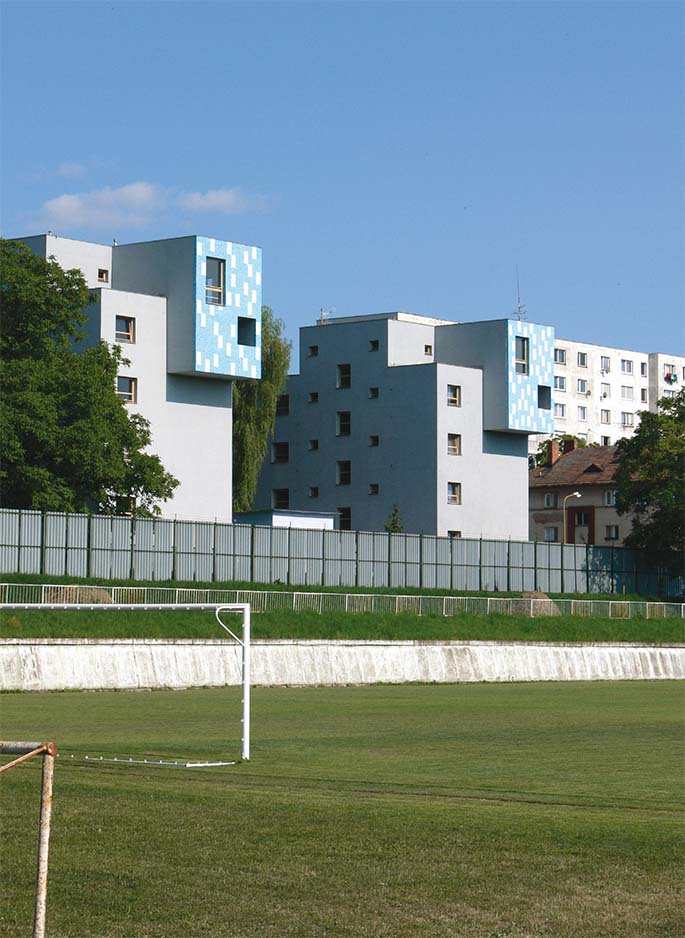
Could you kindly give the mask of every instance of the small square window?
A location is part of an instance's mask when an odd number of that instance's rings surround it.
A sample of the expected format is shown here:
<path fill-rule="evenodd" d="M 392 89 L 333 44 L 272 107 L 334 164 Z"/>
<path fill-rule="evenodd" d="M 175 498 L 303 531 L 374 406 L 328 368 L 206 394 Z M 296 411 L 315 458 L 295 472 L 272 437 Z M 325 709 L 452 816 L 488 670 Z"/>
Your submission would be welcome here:
<path fill-rule="evenodd" d="M 589 526 L 590 521 L 590 517 L 589 512 L 580 510 L 575 512 L 576 518 L 576 522 L 575 522 L 577 526 Z"/>
<path fill-rule="evenodd" d="M 617 499 L 617 490 L 606 490 L 604 494 L 605 494 L 605 505 L 609 507 L 615 507 Z"/>
<path fill-rule="evenodd" d="M 529 338 L 521 336 L 515 336 L 515 370 L 517 374 L 528 374 L 529 368 Z"/>
<path fill-rule="evenodd" d="M 623 427 L 634 427 L 634 414 L 627 412 L 622 412 L 621 417 L 621 423 Z"/>
<path fill-rule="evenodd" d="M 550 410 L 552 405 L 552 394 L 550 386 L 542 385 L 538 385 L 538 408 L 542 410 Z"/>
<path fill-rule="evenodd" d="M 578 406 L 578 421 L 587 421 L 587 407 L 583 406 Z"/>
<path fill-rule="evenodd" d="M 319 440 L 317 439 L 310 439 L 308 443 L 308 449 L 311 451 L 315 451 L 319 449 Z"/>
<path fill-rule="evenodd" d="M 448 504 L 461 505 L 462 501 L 461 484 L 460 482 L 448 482 Z"/>
<path fill-rule="evenodd" d="M 347 506 L 345 507 L 337 507 L 339 528 L 341 530 L 351 530 L 351 507 Z"/>
<path fill-rule="evenodd" d="M 545 493 L 544 498 L 544 508 L 558 508 L 558 503 L 559 497 L 557 493 Z"/>
<path fill-rule="evenodd" d="M 370 483 L 369 486 L 369 495 L 378 495 L 379 493 L 379 484 L 377 483 Z"/>
<path fill-rule="evenodd" d="M 369 342 L 369 351 L 375 352 L 374 351 L 379 351 L 379 340 L 377 339 L 371 339 Z"/>
<path fill-rule="evenodd" d="M 424 346 L 424 354 L 430 357 L 433 353 L 433 349 L 432 345 L 428 344 L 427 344 L 425 345 Z"/>
<path fill-rule="evenodd" d="M 342 412 L 337 412 L 337 421 L 336 419 L 337 427 L 336 432 L 338 436 L 349 436 L 351 432 L 351 413 L 347 410 Z"/>
<path fill-rule="evenodd" d="M 448 442 L 447 449 L 448 455 L 461 455 L 461 435 L 454 433 L 448 433 Z"/>
<path fill-rule="evenodd" d="M 117 378 L 116 392 L 118 397 L 127 403 L 133 403 L 137 402 L 137 377 L 119 376 Z"/>
<path fill-rule="evenodd" d="M 351 461 L 347 460 L 336 462 L 336 485 L 347 485 L 351 484 Z"/>
<path fill-rule="evenodd" d="M 566 350 L 561 348 L 554 348 L 554 363 L 565 365 L 566 363 Z"/>
<path fill-rule="evenodd" d="M 315 392 L 309 392 L 308 397 L 308 401 L 309 403 L 313 403 L 318 402 L 319 398 L 319 396 L 318 392 L 313 391 Z"/>
<path fill-rule="evenodd" d="M 308 347 L 308 357 L 317 357 L 319 352 L 319 348 L 318 345 L 312 345 Z"/>
<path fill-rule="evenodd" d="M 289 415 L 289 394 L 280 394 L 277 400 L 276 409 L 276 416 L 285 416 Z"/>
<path fill-rule="evenodd" d="M 379 435 L 370 435 L 369 438 L 369 446 L 374 447 L 380 446 L 379 445 Z"/>
<path fill-rule="evenodd" d="M 288 463 L 289 459 L 289 442 L 272 442 L 272 457 L 271 459 L 272 463 Z"/>
<path fill-rule="evenodd" d="M 555 390 L 562 391 L 566 391 L 566 377 L 562 376 L 554 376 L 554 386 Z"/>
<path fill-rule="evenodd" d="M 577 379 L 577 389 L 578 393 L 587 393 L 587 389 L 588 385 L 587 379 Z"/>
<path fill-rule="evenodd" d="M 608 436 L 601 436 L 601 445 L 604 446 L 609 446 L 610 444 L 610 437 Z"/>
<path fill-rule="evenodd" d="M 558 542 L 559 538 L 559 531 L 558 527 L 554 526 L 548 526 L 544 528 L 544 540 L 547 542 Z"/>
<path fill-rule="evenodd" d="M 621 369 L 622 373 L 629 374 L 633 374 L 633 360 L 625 360 L 621 359 Z"/>
<path fill-rule="evenodd" d="M 256 320 L 245 317 L 238 317 L 237 322 L 237 339 L 238 345 L 249 347 L 256 347 Z"/>
<path fill-rule="evenodd" d="M 369 390 L 369 398 L 374 399 L 378 398 L 379 396 L 379 388 L 377 387 L 370 387 Z"/>
<path fill-rule="evenodd" d="M 453 539 L 461 539 L 463 533 L 459 530 L 448 530 L 447 534 L 448 538 Z"/>
<path fill-rule="evenodd" d="M 607 356 L 601 356 L 600 361 L 600 369 L 602 373 L 610 373 L 610 358 Z"/>
<path fill-rule="evenodd" d="M 98 269 L 98 281 L 102 283 L 109 283 L 109 269 Z"/>
<path fill-rule="evenodd" d="M 319 498 L 319 486 L 310 486 L 308 489 L 308 496 L 311 498 Z"/>
<path fill-rule="evenodd" d="M 601 423 L 606 424 L 610 424 L 611 420 L 611 414 L 610 410 L 602 409 L 601 412 Z"/>
<path fill-rule="evenodd" d="M 131 317 L 120 316 L 116 316 L 115 323 L 115 341 L 120 342 L 135 343 L 135 319 Z"/>
<path fill-rule="evenodd" d="M 619 536 L 619 530 L 618 525 L 605 525 L 605 540 L 618 540 Z"/>
<path fill-rule="evenodd" d="M 641 376 L 643 377 L 647 377 L 648 373 L 648 367 L 646 362 L 642 362 L 640 366 L 641 372 Z"/>
<path fill-rule="evenodd" d="M 224 305 L 225 260 L 221 259 L 208 257 L 206 261 L 205 294 L 205 300 L 208 305 Z"/>
<path fill-rule="evenodd" d="M 272 489 L 272 508 L 283 510 L 289 508 L 289 489 L 285 488 L 286 489 Z"/>
<path fill-rule="evenodd" d="M 644 403 L 648 402 L 648 392 L 646 388 L 642 388 L 640 393 L 641 397 L 641 402 Z"/>
<path fill-rule="evenodd" d="M 621 398 L 625 400 L 634 400 L 634 390 L 632 386 L 621 386 Z"/>
<path fill-rule="evenodd" d="M 447 389 L 447 406 L 461 407 L 461 386 L 448 384 Z"/>
<path fill-rule="evenodd" d="M 351 365 L 348 363 L 337 365 L 337 376 L 336 385 L 338 389 L 351 388 Z"/>
<path fill-rule="evenodd" d="M 577 363 L 578 367 L 587 367 L 587 352 L 577 352 Z"/>
<path fill-rule="evenodd" d="M 606 383 L 601 383 L 601 394 L 602 398 L 609 398 L 611 395 L 611 389 L 610 384 Z"/>
<path fill-rule="evenodd" d="M 554 403 L 554 418 L 565 418 L 566 404 Z"/>

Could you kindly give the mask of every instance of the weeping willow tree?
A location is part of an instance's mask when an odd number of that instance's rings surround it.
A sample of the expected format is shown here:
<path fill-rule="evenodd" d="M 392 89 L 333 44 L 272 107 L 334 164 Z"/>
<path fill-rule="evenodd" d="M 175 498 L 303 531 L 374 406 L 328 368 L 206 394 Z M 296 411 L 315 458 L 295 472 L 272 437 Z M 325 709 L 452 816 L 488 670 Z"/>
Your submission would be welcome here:
<path fill-rule="evenodd" d="M 270 307 L 264 306 L 262 310 L 262 376 L 260 380 L 244 380 L 235 382 L 233 388 L 233 511 L 250 510 L 255 495 L 260 469 L 266 455 L 269 435 L 274 428 L 277 400 L 285 386 L 290 361 L 291 343 L 283 337 L 284 323 L 275 317 Z"/>

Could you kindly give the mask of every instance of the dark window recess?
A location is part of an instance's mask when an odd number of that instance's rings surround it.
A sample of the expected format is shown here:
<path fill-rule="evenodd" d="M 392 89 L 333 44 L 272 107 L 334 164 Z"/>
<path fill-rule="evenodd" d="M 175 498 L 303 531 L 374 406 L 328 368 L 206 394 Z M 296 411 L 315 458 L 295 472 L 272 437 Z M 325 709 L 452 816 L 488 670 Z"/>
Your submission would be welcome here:
<path fill-rule="evenodd" d="M 351 413 L 347 411 L 342 412 L 337 412 L 337 436 L 348 436 L 351 432 Z"/>
<path fill-rule="evenodd" d="M 98 281 L 104 283 L 109 283 L 109 269 L 98 269 Z"/>
<path fill-rule="evenodd" d="M 319 487 L 317 486 L 310 486 L 308 490 L 309 497 L 312 498 L 318 498 L 319 496 Z"/>
<path fill-rule="evenodd" d="M 134 377 L 127 377 L 117 376 L 116 390 L 117 396 L 125 402 L 137 403 L 137 379 Z"/>
<path fill-rule="evenodd" d="M 272 463 L 287 463 L 289 460 L 289 442 L 274 442 L 272 445 Z"/>
<path fill-rule="evenodd" d="M 276 416 L 285 416 L 289 415 L 289 394 L 280 394 L 277 400 L 276 411 Z"/>
<path fill-rule="evenodd" d="M 452 539 L 459 539 L 463 536 L 462 535 L 461 531 L 457 530 L 449 530 L 448 533 L 448 537 Z"/>
<path fill-rule="evenodd" d="M 339 530 L 351 530 L 351 507 L 339 507 L 337 508 L 339 519 Z"/>
<path fill-rule="evenodd" d="M 551 388 L 550 386 L 538 385 L 538 408 L 541 409 L 550 410 L 552 405 Z"/>
<path fill-rule="evenodd" d="M 379 397 L 379 388 L 377 387 L 370 387 L 369 390 L 369 398 L 374 399 Z"/>
<path fill-rule="evenodd" d="M 212 258 L 207 258 L 206 265 L 205 302 L 211 305 L 224 305 L 224 285 L 225 263 L 224 259 Z"/>
<path fill-rule="evenodd" d="M 588 512 L 584 511 L 576 511 L 576 526 L 589 526 L 590 521 L 590 517 Z"/>
<path fill-rule="evenodd" d="M 115 321 L 115 340 L 119 342 L 135 343 L 135 319 L 131 317 L 121 316 L 116 316 Z"/>
<path fill-rule="evenodd" d="M 317 402 L 318 402 L 319 396 L 318 392 L 313 391 L 315 392 L 309 392 L 308 397 L 308 402 L 312 403 Z"/>
<path fill-rule="evenodd" d="M 309 450 L 314 451 L 318 450 L 319 448 L 319 440 L 317 439 L 310 439 L 308 445 Z"/>
<path fill-rule="evenodd" d="M 238 321 L 237 336 L 239 345 L 254 347 L 256 346 L 256 320 L 238 316 Z"/>
<path fill-rule="evenodd" d="M 369 351 L 378 351 L 379 349 L 379 340 L 377 339 L 371 339 L 369 343 Z"/>
<path fill-rule="evenodd" d="M 349 485 L 351 482 L 351 461 L 347 460 L 336 462 L 336 485 Z"/>
<path fill-rule="evenodd" d="M 424 345 L 424 354 L 429 356 L 433 354 L 433 349 L 432 345 L 428 344 Z"/>
<path fill-rule="evenodd" d="M 351 365 L 347 362 L 346 364 L 337 364 L 337 380 L 336 384 L 337 388 L 347 388 L 351 387 Z"/>
<path fill-rule="evenodd" d="M 319 350 L 319 349 L 318 345 L 313 345 L 308 347 L 308 357 L 314 357 L 318 356 Z"/>
<path fill-rule="evenodd" d="M 370 435 L 369 438 L 369 446 L 374 447 L 379 446 L 379 435 Z"/>
<path fill-rule="evenodd" d="M 379 493 L 379 484 L 377 483 L 370 483 L 369 486 L 369 495 L 378 495 Z"/>
<path fill-rule="evenodd" d="M 275 509 L 289 509 L 289 489 L 285 488 L 286 489 L 272 489 L 272 507 Z"/>

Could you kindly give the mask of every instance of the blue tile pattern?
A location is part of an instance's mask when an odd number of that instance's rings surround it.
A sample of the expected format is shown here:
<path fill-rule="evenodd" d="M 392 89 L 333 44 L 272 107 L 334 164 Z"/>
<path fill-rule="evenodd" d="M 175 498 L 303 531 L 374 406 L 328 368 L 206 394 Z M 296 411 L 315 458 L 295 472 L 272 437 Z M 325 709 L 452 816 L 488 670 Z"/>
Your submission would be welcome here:
<path fill-rule="evenodd" d="M 555 336 L 553 327 L 515 320 L 508 320 L 508 345 L 507 356 L 508 378 L 508 400 L 507 417 L 508 429 L 525 432 L 542 433 L 554 433 L 553 409 L 542 409 L 538 407 L 538 386 L 542 385 L 552 389 L 553 383 L 554 363 L 553 359 Z M 527 337 L 529 341 L 529 365 L 528 374 L 517 374 L 515 366 L 517 336 Z"/>
<path fill-rule="evenodd" d="M 238 378 L 261 378 L 261 357 L 262 253 L 260 248 L 204 237 L 197 237 L 196 244 L 195 301 L 195 371 Z M 217 258 L 224 261 L 224 305 L 207 304 L 206 299 L 206 257 Z M 255 320 L 256 346 L 238 345 L 238 317 Z"/>

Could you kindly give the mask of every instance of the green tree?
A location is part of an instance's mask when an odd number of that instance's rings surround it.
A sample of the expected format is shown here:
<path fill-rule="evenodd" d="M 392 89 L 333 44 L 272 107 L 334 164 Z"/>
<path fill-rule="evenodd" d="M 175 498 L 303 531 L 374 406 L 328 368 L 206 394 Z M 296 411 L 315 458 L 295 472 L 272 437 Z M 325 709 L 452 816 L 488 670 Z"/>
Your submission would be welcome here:
<path fill-rule="evenodd" d="M 400 533 L 404 531 L 404 528 L 401 520 L 399 503 L 393 504 L 391 514 L 387 522 L 384 523 L 384 528 L 387 533 Z"/>
<path fill-rule="evenodd" d="M 119 347 L 100 342 L 93 347 L 76 349 L 85 325 L 88 290 L 80 270 L 63 271 L 56 262 L 35 256 L 21 243 L 0 240 L 0 295 L 4 328 L 0 337 L 0 436 L 3 442 L 0 458 L 0 498 L 4 507 L 67 511 L 99 511 L 107 513 L 133 509 L 138 515 L 158 514 L 157 501 L 169 499 L 178 483 L 163 467 L 158 457 L 143 451 L 151 442 L 149 423 L 142 416 L 130 414 L 115 392 L 116 377 L 123 360 Z"/>
<path fill-rule="evenodd" d="M 291 343 L 283 337 L 284 323 L 275 317 L 270 307 L 262 306 L 262 376 L 260 380 L 240 380 L 233 384 L 233 511 L 247 511 L 252 507 L 260 470 L 267 452 L 268 438 L 274 429 L 277 401 L 286 384 L 290 361 Z"/>
<path fill-rule="evenodd" d="M 564 444 L 569 441 L 575 441 L 575 448 L 584 448 L 587 444 L 585 440 L 580 437 L 567 433 L 558 433 L 550 437 L 541 441 L 535 454 L 530 454 L 528 458 L 530 468 L 547 465 L 549 458 L 549 449 L 550 445 L 553 440 L 559 442 L 562 454 Z"/>
<path fill-rule="evenodd" d="M 619 466 L 615 478 L 617 489 L 617 510 L 620 515 L 631 513 L 632 517 L 632 531 L 625 541 L 628 546 L 641 548 L 655 554 L 672 553 L 676 564 L 682 565 L 682 554 L 685 544 L 685 388 L 674 397 L 660 399 L 658 413 L 642 412 L 638 428 L 632 437 L 620 440 L 617 445 Z"/>

